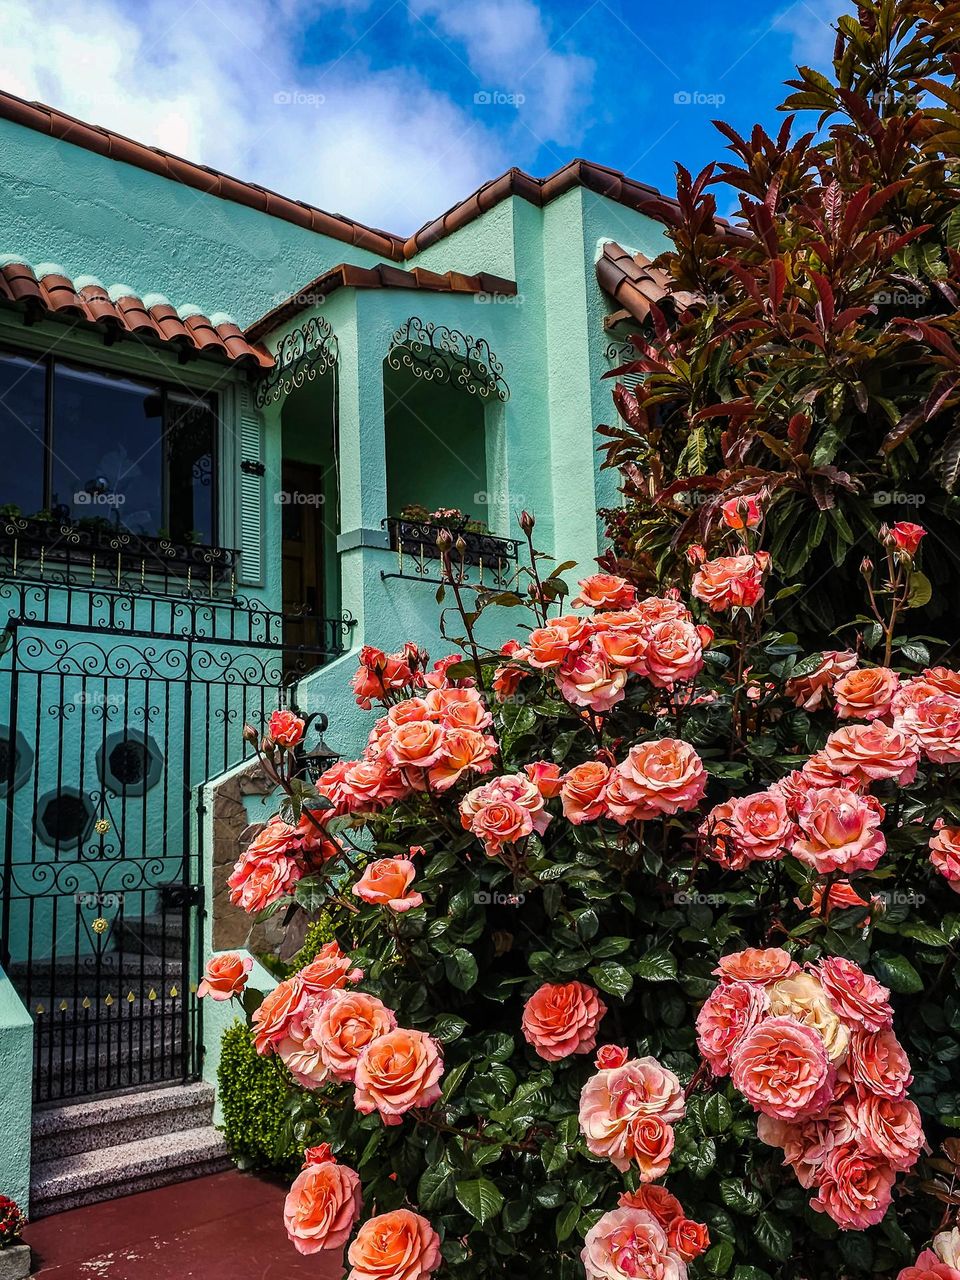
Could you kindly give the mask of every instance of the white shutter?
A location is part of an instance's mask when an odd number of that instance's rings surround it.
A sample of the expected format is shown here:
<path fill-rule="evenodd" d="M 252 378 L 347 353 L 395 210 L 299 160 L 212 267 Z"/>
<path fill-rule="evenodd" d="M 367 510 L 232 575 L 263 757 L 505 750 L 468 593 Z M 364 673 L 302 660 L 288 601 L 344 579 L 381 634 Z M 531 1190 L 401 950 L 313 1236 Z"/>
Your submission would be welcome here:
<path fill-rule="evenodd" d="M 264 452 L 262 419 L 254 404 L 250 388 L 244 385 L 240 390 L 239 525 L 239 544 L 240 558 L 238 580 L 246 585 L 261 585 L 263 581 L 264 539 Z"/>

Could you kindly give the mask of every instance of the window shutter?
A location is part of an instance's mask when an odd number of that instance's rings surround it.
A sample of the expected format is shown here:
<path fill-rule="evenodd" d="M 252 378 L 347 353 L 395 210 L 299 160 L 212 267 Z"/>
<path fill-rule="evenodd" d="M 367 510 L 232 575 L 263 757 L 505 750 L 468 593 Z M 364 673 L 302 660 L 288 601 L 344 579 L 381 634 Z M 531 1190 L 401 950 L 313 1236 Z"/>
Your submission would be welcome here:
<path fill-rule="evenodd" d="M 240 559 L 238 580 L 249 585 L 257 585 L 263 582 L 264 493 L 263 427 L 261 417 L 254 405 L 250 389 L 245 386 L 240 389 L 239 530 L 239 543 Z"/>

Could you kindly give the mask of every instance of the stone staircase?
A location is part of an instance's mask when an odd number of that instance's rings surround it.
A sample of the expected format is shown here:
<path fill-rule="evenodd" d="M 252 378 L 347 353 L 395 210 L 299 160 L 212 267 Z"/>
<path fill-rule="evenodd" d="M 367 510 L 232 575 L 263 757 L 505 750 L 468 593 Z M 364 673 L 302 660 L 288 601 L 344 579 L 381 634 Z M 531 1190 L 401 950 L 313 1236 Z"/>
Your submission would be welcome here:
<path fill-rule="evenodd" d="M 33 1123 L 30 1218 L 38 1218 L 89 1203 L 106 1200 L 227 1169 L 231 1165 L 222 1136 L 212 1125 L 214 1091 L 209 1085 L 199 1082 L 144 1090 L 35 1110 Z"/>

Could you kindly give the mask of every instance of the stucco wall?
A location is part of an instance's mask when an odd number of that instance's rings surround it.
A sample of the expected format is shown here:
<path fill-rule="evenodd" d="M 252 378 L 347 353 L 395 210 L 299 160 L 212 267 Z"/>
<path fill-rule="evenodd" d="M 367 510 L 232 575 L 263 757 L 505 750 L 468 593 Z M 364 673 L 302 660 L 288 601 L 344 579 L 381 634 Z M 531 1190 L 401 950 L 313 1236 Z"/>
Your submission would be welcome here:
<path fill-rule="evenodd" d="M 12 1197 L 26 1214 L 29 1210 L 30 1146 L 32 1107 L 32 1079 L 33 1025 L 9 979 L 0 968 L 0 1114 L 0 1193 Z"/>

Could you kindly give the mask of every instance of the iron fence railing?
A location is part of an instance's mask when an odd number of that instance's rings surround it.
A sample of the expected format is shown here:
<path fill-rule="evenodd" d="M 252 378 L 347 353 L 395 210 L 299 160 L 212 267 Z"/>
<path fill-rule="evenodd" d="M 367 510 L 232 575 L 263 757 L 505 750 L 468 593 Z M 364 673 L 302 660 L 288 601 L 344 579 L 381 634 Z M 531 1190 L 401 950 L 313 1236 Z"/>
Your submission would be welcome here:
<path fill-rule="evenodd" d="M 381 571 L 381 579 L 402 578 L 439 583 L 444 581 L 441 562 L 443 553 L 438 543 L 441 533 L 449 533 L 453 540 L 449 555 L 450 568 L 459 584 L 469 587 L 502 587 L 508 584 L 516 568 L 518 557 L 518 541 L 479 531 L 398 517 L 392 517 L 382 522 L 389 535 L 391 549 L 396 553 L 397 567 L 393 572 Z"/>

